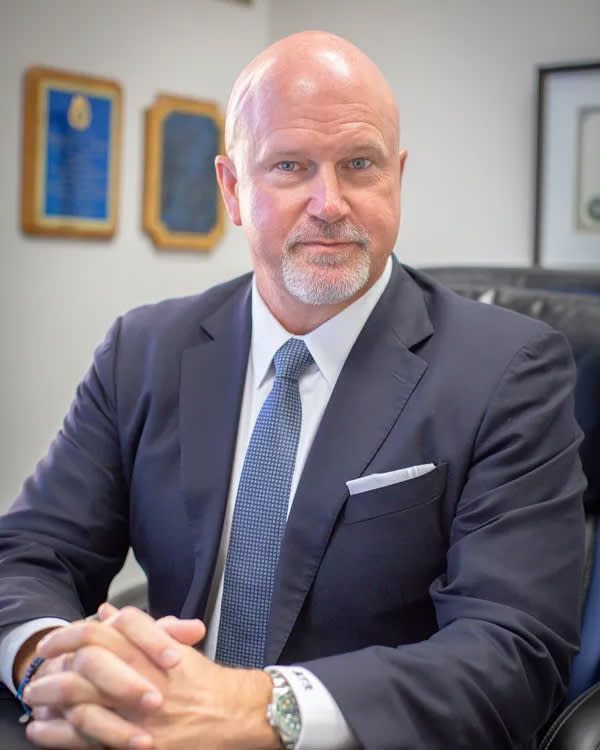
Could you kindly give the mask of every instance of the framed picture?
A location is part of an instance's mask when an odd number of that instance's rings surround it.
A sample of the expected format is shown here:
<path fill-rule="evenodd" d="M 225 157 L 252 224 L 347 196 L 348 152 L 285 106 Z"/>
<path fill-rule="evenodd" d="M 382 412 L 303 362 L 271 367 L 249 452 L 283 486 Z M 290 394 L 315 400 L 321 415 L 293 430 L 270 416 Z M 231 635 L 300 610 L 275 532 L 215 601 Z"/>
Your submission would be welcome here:
<path fill-rule="evenodd" d="M 221 200 L 214 165 L 216 155 L 223 152 L 223 118 L 216 103 L 159 94 L 146 114 L 145 169 L 143 219 L 144 229 L 149 233 L 157 247 L 185 250 L 210 250 L 223 234 L 225 222 L 224 206 Z"/>
<path fill-rule="evenodd" d="M 538 127 L 534 251 L 534 264 L 549 267 L 600 267 L 600 61 L 576 64 L 544 67 L 539 69 L 538 94 Z"/>
<path fill-rule="evenodd" d="M 23 139 L 21 220 L 23 230 L 28 233 L 80 237 L 109 237 L 114 234 L 117 223 L 122 95 L 120 86 L 114 81 L 43 67 L 31 67 L 25 73 L 24 128 Z"/>

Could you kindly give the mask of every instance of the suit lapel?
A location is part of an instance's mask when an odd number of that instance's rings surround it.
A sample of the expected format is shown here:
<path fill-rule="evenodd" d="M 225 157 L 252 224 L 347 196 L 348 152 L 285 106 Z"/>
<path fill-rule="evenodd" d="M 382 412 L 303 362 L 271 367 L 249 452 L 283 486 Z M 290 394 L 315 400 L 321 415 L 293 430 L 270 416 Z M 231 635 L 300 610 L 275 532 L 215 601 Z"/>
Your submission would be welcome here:
<path fill-rule="evenodd" d="M 200 343 L 184 351 L 182 357 L 179 407 L 180 413 L 181 459 L 182 482 L 188 516 L 196 541 L 194 575 L 181 612 L 181 617 L 193 617 L 204 612 L 210 588 L 212 574 L 220 542 L 222 525 L 225 511 L 249 350 L 251 329 L 251 285 L 248 281 L 235 291 L 224 304 L 202 321 Z"/>
<path fill-rule="evenodd" d="M 266 663 L 276 663 L 287 640 L 314 579 L 338 515 L 347 497 L 346 479 L 360 477 L 387 436 L 426 369 L 426 363 L 409 350 L 433 332 L 420 288 L 395 261 L 390 282 L 359 336 L 343 368 L 326 409 L 300 479 L 284 535 L 273 597 L 266 649 Z"/>

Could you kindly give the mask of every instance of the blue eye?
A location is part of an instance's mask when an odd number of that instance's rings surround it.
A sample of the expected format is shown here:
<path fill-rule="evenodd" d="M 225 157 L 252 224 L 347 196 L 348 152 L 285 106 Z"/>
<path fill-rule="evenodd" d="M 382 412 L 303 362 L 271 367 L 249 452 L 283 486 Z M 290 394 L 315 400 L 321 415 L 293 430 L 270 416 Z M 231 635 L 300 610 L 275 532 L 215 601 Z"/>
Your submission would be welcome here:
<path fill-rule="evenodd" d="M 360 157 L 362 158 L 356 158 L 351 160 L 350 164 L 353 169 L 360 170 L 368 168 L 372 163 L 369 159 Z"/>
<path fill-rule="evenodd" d="M 290 172 L 295 171 L 297 166 L 297 162 L 293 161 L 282 161 L 277 164 L 277 168 L 282 171 Z"/>

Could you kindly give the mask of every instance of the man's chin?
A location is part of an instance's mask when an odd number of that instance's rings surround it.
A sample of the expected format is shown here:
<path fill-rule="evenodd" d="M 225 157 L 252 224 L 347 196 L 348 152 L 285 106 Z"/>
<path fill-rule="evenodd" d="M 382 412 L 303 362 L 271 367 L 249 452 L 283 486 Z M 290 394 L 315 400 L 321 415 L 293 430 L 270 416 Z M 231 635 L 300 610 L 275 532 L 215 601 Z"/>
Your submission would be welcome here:
<path fill-rule="evenodd" d="M 346 302 L 359 294 L 369 280 L 369 264 L 363 265 L 358 268 L 348 268 L 346 264 L 331 264 L 327 265 L 308 263 L 301 264 L 290 264 L 284 265 L 283 274 L 285 286 L 290 294 L 306 304 L 317 305 L 332 305 Z"/>

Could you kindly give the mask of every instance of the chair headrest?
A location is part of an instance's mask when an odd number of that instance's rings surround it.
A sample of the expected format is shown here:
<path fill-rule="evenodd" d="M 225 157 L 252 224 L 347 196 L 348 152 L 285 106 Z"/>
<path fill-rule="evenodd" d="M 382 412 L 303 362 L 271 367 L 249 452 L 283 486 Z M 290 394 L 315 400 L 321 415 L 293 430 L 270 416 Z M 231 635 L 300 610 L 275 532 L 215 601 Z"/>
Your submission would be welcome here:
<path fill-rule="evenodd" d="M 421 270 L 441 283 L 457 290 L 457 285 L 475 286 L 483 289 L 498 286 L 507 286 L 568 292 L 580 294 L 591 294 L 600 295 L 600 271 L 583 271 L 548 269 L 532 267 L 453 266 L 451 267 L 436 267 L 422 268 Z"/>

